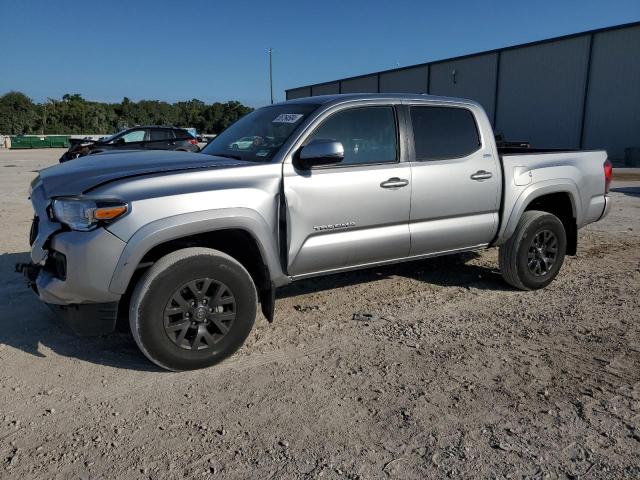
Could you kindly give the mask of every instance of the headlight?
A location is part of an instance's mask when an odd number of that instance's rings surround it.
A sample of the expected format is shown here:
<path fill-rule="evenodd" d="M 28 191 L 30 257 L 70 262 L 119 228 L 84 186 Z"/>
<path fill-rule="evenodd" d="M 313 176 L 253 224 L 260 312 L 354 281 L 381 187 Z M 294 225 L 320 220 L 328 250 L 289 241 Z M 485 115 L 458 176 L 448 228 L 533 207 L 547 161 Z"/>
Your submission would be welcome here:
<path fill-rule="evenodd" d="M 69 226 L 72 230 L 87 231 L 94 229 L 102 222 L 107 222 L 115 220 L 125 214 L 128 210 L 128 206 L 126 203 L 112 200 L 97 200 L 70 197 L 55 199 L 52 204 L 52 209 L 54 220 Z"/>

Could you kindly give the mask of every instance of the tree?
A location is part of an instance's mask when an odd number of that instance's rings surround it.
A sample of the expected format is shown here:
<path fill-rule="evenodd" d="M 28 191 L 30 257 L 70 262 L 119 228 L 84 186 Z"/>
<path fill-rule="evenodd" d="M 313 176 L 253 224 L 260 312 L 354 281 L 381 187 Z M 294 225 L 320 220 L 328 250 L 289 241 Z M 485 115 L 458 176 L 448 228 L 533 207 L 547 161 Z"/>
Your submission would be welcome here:
<path fill-rule="evenodd" d="M 21 134 L 34 133 L 36 125 L 38 121 L 39 111 L 38 107 L 32 102 L 30 98 L 20 92 L 12 91 L 0 97 L 0 132 L 5 132 L 15 134 Z"/>
<path fill-rule="evenodd" d="M 80 93 L 64 94 L 61 100 L 49 99 L 43 104 L 35 104 L 25 95 L 19 92 L 10 92 L 0 97 L 0 133 L 10 134 L 39 133 L 45 129 L 45 118 L 46 117 L 46 134 L 93 134 L 112 133 L 126 127 L 137 125 L 167 125 L 196 128 L 201 133 L 218 133 L 253 109 L 234 101 L 222 103 L 217 102 L 209 105 L 197 99 L 172 104 L 155 100 L 144 100 L 133 103 L 127 96 L 119 103 L 104 103 L 85 100 Z"/>

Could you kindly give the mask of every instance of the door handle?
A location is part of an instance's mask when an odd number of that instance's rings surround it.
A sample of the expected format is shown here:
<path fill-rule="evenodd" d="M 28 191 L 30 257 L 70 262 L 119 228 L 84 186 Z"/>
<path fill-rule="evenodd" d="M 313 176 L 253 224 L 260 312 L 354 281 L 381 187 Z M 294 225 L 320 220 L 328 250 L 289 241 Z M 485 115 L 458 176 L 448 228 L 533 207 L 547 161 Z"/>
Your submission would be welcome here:
<path fill-rule="evenodd" d="M 380 187 L 383 188 L 393 189 L 398 188 L 404 187 L 408 185 L 409 181 L 405 179 L 402 179 L 398 177 L 393 177 L 381 183 L 380 182 Z"/>
<path fill-rule="evenodd" d="M 483 170 L 479 170 L 470 176 L 471 179 L 478 181 L 486 180 L 487 179 L 492 178 L 492 173 Z"/>

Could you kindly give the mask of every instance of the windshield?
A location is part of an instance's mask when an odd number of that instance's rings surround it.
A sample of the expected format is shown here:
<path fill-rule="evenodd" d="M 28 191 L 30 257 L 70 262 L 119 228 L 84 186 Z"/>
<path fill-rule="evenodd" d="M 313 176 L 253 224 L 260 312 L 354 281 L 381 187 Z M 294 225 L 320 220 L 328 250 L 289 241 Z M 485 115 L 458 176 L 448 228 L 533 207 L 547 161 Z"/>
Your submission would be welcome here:
<path fill-rule="evenodd" d="M 254 111 L 243 117 L 229 127 L 216 137 L 203 149 L 202 153 L 259 162 L 269 162 L 279 149 L 306 117 L 319 106 L 314 104 L 285 104 L 281 105 L 264 107 Z"/>
<path fill-rule="evenodd" d="M 100 142 L 106 143 L 111 141 L 112 140 L 117 136 L 124 132 L 126 130 L 121 130 L 109 136 L 100 138 Z"/>

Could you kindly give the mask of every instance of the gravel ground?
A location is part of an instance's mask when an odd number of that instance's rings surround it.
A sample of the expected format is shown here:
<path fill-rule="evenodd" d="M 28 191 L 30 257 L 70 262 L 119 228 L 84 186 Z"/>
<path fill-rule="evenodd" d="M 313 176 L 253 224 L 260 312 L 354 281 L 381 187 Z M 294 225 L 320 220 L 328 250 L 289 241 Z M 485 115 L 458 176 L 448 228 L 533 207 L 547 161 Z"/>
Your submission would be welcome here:
<path fill-rule="evenodd" d="M 260 317 L 247 343 L 233 358 L 209 370 L 173 374 L 157 370 L 141 355 L 127 333 L 95 338 L 75 338 L 26 288 L 22 279 L 11 271 L 14 262 L 27 260 L 27 234 L 32 213 L 26 195 L 28 183 L 38 169 L 55 162 L 60 150 L 0 153 L 0 305 L 0 478 L 365 478 L 640 478 L 640 185 L 633 182 L 614 182 L 614 206 L 609 218 L 580 231 L 578 257 L 568 258 L 557 280 L 544 291 L 518 292 L 502 283 L 497 267 L 497 250 L 459 255 L 299 282 L 280 291 L 274 325 Z M 355 313 L 373 314 L 368 321 L 353 320 Z"/>

